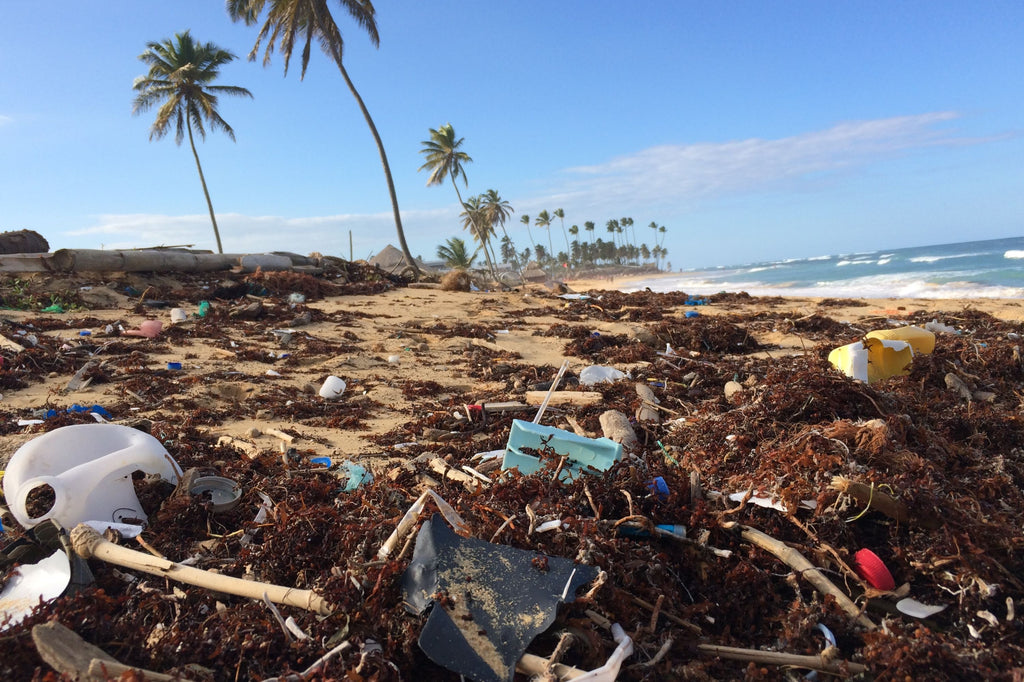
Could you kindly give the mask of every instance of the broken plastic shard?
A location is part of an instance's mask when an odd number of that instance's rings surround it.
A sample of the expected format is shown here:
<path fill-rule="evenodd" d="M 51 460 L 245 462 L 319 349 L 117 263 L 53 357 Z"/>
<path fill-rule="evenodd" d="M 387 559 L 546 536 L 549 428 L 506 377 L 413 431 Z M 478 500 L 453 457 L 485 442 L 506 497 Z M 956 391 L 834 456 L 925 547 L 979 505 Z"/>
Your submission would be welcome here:
<path fill-rule="evenodd" d="M 900 612 L 915 618 L 924 619 L 936 614 L 946 609 L 948 605 L 928 605 L 909 597 L 900 600 L 896 603 L 896 607 Z"/>
<path fill-rule="evenodd" d="M 419 614 L 433 606 L 419 638 L 419 646 L 434 663 L 479 682 L 512 682 L 516 664 L 530 643 L 554 621 L 558 603 L 574 601 L 575 591 L 598 576 L 597 567 L 574 564 L 568 560 L 470 538 L 459 537 L 436 515 L 424 523 L 417 538 L 413 559 L 402 580 L 403 598 L 409 611 Z"/>
<path fill-rule="evenodd" d="M 71 582 L 71 567 L 68 557 L 63 550 L 58 550 L 38 563 L 20 566 L 8 581 L 0 595 L 0 622 L 7 621 L 2 627 L 6 629 L 18 624 L 42 601 L 47 602 L 60 596 Z"/>
<path fill-rule="evenodd" d="M 541 458 L 523 451 L 525 447 L 537 451 L 547 448 L 558 456 L 565 456 L 567 460 L 560 473 L 560 480 L 574 480 L 589 469 L 605 471 L 622 458 L 622 445 L 607 438 L 590 439 L 558 428 L 545 426 L 515 419 L 512 425 L 501 469 L 516 468 L 526 476 L 541 470 L 544 466 Z"/>

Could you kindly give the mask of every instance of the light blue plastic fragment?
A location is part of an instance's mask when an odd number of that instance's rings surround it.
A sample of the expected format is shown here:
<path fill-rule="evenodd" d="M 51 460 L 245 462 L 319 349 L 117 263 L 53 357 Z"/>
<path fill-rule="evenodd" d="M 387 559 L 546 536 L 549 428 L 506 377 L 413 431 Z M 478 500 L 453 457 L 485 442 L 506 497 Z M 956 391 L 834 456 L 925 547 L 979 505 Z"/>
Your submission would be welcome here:
<path fill-rule="evenodd" d="M 502 469 L 516 468 L 525 475 L 534 474 L 545 465 L 539 457 L 523 452 L 523 447 L 538 451 L 547 448 L 560 456 L 566 456 L 567 460 L 560 474 L 560 480 L 575 480 L 584 472 L 605 471 L 622 458 L 622 445 L 607 438 L 591 439 L 560 429 L 515 419 L 512 425 L 502 464 Z"/>

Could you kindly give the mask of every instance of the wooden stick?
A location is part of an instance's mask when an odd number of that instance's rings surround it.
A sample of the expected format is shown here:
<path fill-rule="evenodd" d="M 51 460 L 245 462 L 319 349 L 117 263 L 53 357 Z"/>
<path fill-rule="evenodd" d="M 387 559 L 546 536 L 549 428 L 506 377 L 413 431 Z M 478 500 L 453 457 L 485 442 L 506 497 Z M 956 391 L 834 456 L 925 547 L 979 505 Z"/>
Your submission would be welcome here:
<path fill-rule="evenodd" d="M 843 592 L 838 588 L 816 567 L 800 554 L 797 550 L 766 534 L 748 526 L 740 525 L 741 537 L 748 542 L 772 554 L 788 565 L 804 578 L 822 594 L 833 596 L 841 608 L 859 624 L 870 630 L 874 630 L 878 627 L 861 612 L 860 608 Z"/>
<path fill-rule="evenodd" d="M 95 681 L 114 679 L 119 679 L 123 672 L 133 672 L 131 679 L 164 681 L 179 680 L 186 682 L 185 678 L 150 671 L 122 664 L 101 649 L 83 639 L 73 631 L 55 620 L 32 627 L 32 639 L 39 655 L 46 663 L 59 673 L 74 679 Z"/>
<path fill-rule="evenodd" d="M 791 666 L 810 669 L 837 674 L 849 673 L 856 674 L 867 672 L 867 666 L 851 662 L 835 660 L 828 660 L 822 655 L 800 655 L 705 644 L 700 644 L 696 647 L 701 653 L 726 659 L 748 661 L 784 666 Z"/>
<path fill-rule="evenodd" d="M 603 396 L 600 392 L 590 391 L 555 391 L 550 394 L 550 399 L 547 404 L 551 406 L 570 405 L 576 405 L 585 406 L 599 403 L 603 400 Z M 549 394 L 545 391 L 527 391 L 525 396 L 527 405 L 541 405 Z"/>
<path fill-rule="evenodd" d="M 270 600 L 276 603 L 299 607 L 324 615 L 330 615 L 331 609 L 323 598 L 310 590 L 303 590 L 236 578 L 198 569 L 155 557 L 109 542 L 88 525 L 80 524 L 71 531 L 71 541 L 74 551 L 83 558 L 96 558 L 113 564 L 221 592 L 258 600 L 262 599 L 265 592 Z"/>

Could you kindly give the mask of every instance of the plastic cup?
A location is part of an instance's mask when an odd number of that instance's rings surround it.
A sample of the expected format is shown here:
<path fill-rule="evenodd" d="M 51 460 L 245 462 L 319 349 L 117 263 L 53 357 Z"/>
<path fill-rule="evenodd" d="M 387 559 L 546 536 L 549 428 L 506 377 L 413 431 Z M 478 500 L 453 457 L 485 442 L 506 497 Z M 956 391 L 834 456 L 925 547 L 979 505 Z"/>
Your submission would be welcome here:
<path fill-rule="evenodd" d="M 346 387 L 346 382 L 339 377 L 331 375 L 327 377 L 319 391 L 319 395 L 324 398 L 329 400 L 338 398 L 342 394 Z"/>

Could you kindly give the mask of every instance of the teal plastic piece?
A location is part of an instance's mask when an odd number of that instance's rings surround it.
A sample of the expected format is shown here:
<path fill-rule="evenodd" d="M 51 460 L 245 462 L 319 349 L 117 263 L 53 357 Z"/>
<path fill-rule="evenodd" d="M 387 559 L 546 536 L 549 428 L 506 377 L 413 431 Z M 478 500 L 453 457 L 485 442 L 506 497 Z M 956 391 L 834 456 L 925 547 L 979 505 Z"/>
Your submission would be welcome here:
<path fill-rule="evenodd" d="M 578 479 L 582 473 L 607 470 L 622 457 L 622 445 L 607 438 L 589 439 L 564 430 L 515 419 L 512 425 L 502 464 L 502 469 L 516 468 L 525 475 L 534 474 L 545 466 L 539 457 L 523 452 L 522 447 L 537 451 L 548 448 L 558 455 L 568 457 L 559 477 L 562 481 Z"/>

